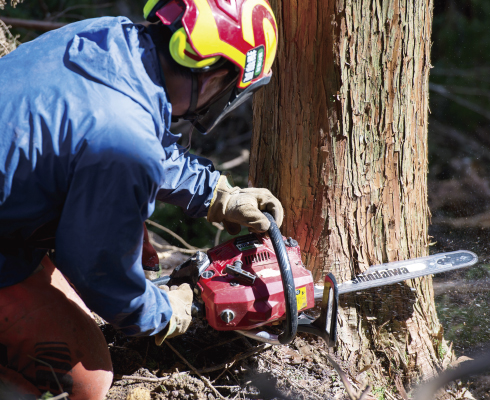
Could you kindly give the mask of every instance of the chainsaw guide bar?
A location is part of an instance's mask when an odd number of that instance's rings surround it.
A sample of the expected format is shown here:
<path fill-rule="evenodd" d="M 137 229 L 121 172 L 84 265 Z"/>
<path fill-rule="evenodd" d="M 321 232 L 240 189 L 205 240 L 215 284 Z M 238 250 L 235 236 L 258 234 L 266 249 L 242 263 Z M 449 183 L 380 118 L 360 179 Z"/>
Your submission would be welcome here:
<path fill-rule="evenodd" d="M 178 285 L 189 282 L 195 293 L 191 311 L 194 318 L 205 318 L 212 328 L 222 331 L 234 331 L 252 339 L 273 344 L 285 344 L 292 341 L 297 331 L 315 335 L 324 339 L 328 346 L 335 346 L 337 335 L 337 322 L 340 294 L 365 290 L 397 283 L 407 280 L 471 266 L 478 262 L 478 256 L 471 251 L 461 250 L 372 266 L 349 281 L 338 283 L 332 273 L 325 274 L 323 286 L 315 286 L 312 274 L 302 263 L 300 246 L 296 240 L 282 236 L 273 219 L 269 214 L 264 213 L 272 224 L 268 235 L 250 234 L 232 239 L 211 249 L 206 253 L 198 252 L 173 270 L 170 276 L 163 276 L 152 281 L 156 285 Z M 320 309 L 320 315 L 315 318 L 304 311 L 314 308 L 316 304 Z"/>
<path fill-rule="evenodd" d="M 476 254 L 470 251 L 463 250 L 453 252 L 441 253 L 429 256 L 407 260 L 376 265 L 371 267 L 361 274 L 357 275 L 354 279 L 338 284 L 337 289 L 339 295 L 345 293 L 354 292 L 397 283 L 408 279 L 412 279 L 433 274 L 436 274 L 453 270 L 471 266 L 478 262 L 478 258 Z M 319 300 L 323 299 L 324 285 L 315 287 L 314 296 L 315 300 Z"/>

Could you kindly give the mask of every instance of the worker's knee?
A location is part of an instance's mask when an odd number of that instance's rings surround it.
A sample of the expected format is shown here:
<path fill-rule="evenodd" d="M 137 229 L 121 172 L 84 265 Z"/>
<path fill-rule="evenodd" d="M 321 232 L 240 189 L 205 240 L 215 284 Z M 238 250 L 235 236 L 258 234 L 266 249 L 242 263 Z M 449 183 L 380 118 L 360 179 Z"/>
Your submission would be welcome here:
<path fill-rule="evenodd" d="M 69 393 L 71 400 L 103 400 L 112 383 L 112 364 L 109 351 L 104 336 L 82 301 L 57 270 L 48 267 L 15 286 L 0 288 L 0 309 L 4 317 L 0 323 L 0 343 L 6 348 L 6 360 L 2 361 L 5 368 L 0 373 L 3 379 L 22 390 L 37 395 L 47 392 L 54 394 Z"/>
<path fill-rule="evenodd" d="M 73 380 L 73 385 L 71 389 L 70 400 L 102 400 L 106 398 L 106 395 L 112 385 L 113 375 L 112 370 L 87 370 L 80 364 L 72 369 L 70 373 Z"/>
<path fill-rule="evenodd" d="M 24 395 L 32 395 L 36 398 L 48 392 L 55 394 L 68 393 L 70 400 L 101 400 L 105 399 L 112 383 L 113 375 L 111 370 L 87 370 L 83 365 L 83 363 L 79 363 L 66 373 L 61 373 L 50 366 L 46 368 L 41 368 L 36 371 L 35 377 L 31 377 L 27 377 L 18 372 L 0 365 L 0 398 L 4 399 L 13 398 L 25 398 Z M 32 383 L 33 378 L 36 383 Z"/>

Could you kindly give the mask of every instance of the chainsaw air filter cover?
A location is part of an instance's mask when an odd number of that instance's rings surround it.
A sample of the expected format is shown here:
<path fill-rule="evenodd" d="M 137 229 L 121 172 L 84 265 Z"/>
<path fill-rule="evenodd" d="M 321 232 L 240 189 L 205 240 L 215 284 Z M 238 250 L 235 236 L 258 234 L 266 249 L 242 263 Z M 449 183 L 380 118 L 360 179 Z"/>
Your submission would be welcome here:
<path fill-rule="evenodd" d="M 206 308 L 206 317 L 210 325 L 217 330 L 247 330 L 285 318 L 285 308 L 283 286 L 280 271 L 270 238 L 259 235 L 251 234 L 233 239 L 208 251 L 208 256 L 211 262 L 208 268 L 201 274 L 198 285 L 201 290 L 201 296 Z M 314 287 L 312 275 L 302 264 L 300 249 L 296 241 L 284 238 L 290 262 L 296 289 L 297 312 L 314 307 Z"/>

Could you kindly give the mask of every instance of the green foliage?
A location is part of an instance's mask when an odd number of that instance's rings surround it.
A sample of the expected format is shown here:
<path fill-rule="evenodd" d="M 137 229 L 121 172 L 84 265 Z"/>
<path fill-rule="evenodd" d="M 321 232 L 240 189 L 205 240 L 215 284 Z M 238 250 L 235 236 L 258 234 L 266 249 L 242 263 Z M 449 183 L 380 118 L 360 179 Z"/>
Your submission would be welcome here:
<path fill-rule="evenodd" d="M 478 280 L 488 278 L 490 275 L 489 271 L 490 265 L 488 264 L 485 264 L 481 265 L 477 265 L 473 267 L 468 269 L 465 275 L 465 280 Z"/>
<path fill-rule="evenodd" d="M 155 360 L 151 358 L 149 358 L 146 360 L 146 364 L 145 366 L 151 371 L 155 371 L 159 369 L 159 365 L 158 361 Z"/>
<path fill-rule="evenodd" d="M 444 359 L 445 355 L 447 354 L 447 350 L 448 350 L 446 346 L 444 346 L 443 342 L 439 342 L 437 346 L 438 356 L 440 360 Z"/>
<path fill-rule="evenodd" d="M 490 53 L 487 51 L 490 47 L 490 37 L 488 34 L 488 18 L 490 15 L 490 3 L 486 0 L 458 0 L 444 1 L 438 0 L 436 5 L 433 23 L 434 41 L 435 45 L 433 49 L 432 57 L 435 62 L 447 66 L 456 66 L 459 68 L 471 68 L 477 65 L 490 65 Z"/>
<path fill-rule="evenodd" d="M 430 94 L 430 101 L 431 119 L 436 120 L 447 127 L 455 128 L 473 138 L 487 134 L 490 110 L 490 79 L 488 78 L 490 70 L 490 36 L 488 32 L 488 21 L 490 17 L 490 2 L 486 0 L 435 0 L 435 6 L 433 24 L 433 42 L 431 60 L 434 67 L 429 75 L 431 84 L 441 85 L 448 92 L 442 94 L 432 86 Z M 450 152 L 454 144 L 451 140 L 439 141 L 437 136 L 442 134 L 429 124 L 429 146 L 430 164 L 447 162 Z M 463 147 L 460 155 L 472 157 L 471 153 L 466 152 Z"/>
<path fill-rule="evenodd" d="M 490 335 L 490 305 L 488 302 L 488 292 L 483 292 L 468 293 L 466 297 L 462 300 L 461 296 L 453 295 L 449 292 L 437 297 L 436 300 L 436 307 L 440 321 L 444 327 L 445 339 L 454 342 L 454 347 L 457 353 L 462 353 L 467 348 L 473 348 L 481 345 L 487 342 Z M 460 304 L 463 300 L 464 304 Z"/>
<path fill-rule="evenodd" d="M 386 397 L 385 396 L 386 388 L 382 387 L 374 387 L 372 390 L 372 394 L 379 400 L 385 400 Z"/>

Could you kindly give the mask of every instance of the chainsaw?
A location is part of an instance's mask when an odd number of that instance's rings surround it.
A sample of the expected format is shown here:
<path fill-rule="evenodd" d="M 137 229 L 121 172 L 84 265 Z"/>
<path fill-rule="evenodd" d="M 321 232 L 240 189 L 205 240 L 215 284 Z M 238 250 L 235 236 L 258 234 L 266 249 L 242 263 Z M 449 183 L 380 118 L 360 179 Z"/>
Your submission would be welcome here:
<path fill-rule="evenodd" d="M 237 237 L 204 252 L 197 252 L 167 276 L 163 276 L 152 281 L 156 285 L 178 285 L 189 282 L 194 291 L 192 314 L 194 318 L 205 318 L 211 327 L 219 331 L 234 331 L 259 341 L 274 344 L 287 344 L 293 340 L 297 332 L 305 332 L 323 338 L 329 346 L 335 346 L 337 334 L 337 316 L 339 295 L 391 284 L 431 274 L 435 274 L 474 265 L 478 260 L 477 255 L 470 251 L 462 250 L 373 266 L 353 279 L 339 284 L 332 273 L 325 274 L 323 286 L 315 286 L 311 273 L 302 263 L 300 248 L 297 241 L 282 236 L 272 216 L 264 211 L 271 224 L 268 235 L 253 234 Z M 315 319 L 304 312 L 314 307 L 320 301 L 320 315 Z M 281 323 L 280 332 L 275 332 Z"/>

